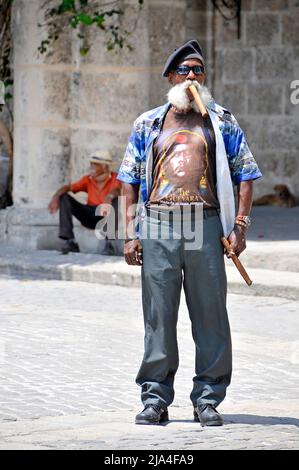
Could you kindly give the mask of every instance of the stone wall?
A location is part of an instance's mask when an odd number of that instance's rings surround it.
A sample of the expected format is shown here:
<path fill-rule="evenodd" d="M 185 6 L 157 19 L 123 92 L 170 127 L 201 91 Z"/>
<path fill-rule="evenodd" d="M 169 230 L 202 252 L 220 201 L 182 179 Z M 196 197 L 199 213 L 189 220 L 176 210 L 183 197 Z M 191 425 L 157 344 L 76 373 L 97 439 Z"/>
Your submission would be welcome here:
<path fill-rule="evenodd" d="M 210 33 L 215 42 L 214 92 L 216 99 L 234 113 L 245 131 L 250 147 L 258 162 L 264 177 L 255 183 L 255 194 L 264 194 L 271 191 L 276 183 L 286 183 L 299 197 L 299 167 L 298 160 L 299 128 L 299 105 L 292 104 L 290 100 L 291 90 L 290 86 L 292 81 L 299 78 L 299 47 L 298 42 L 299 2 L 292 0 L 242 0 L 241 38 L 237 40 L 237 29 L 236 22 L 227 22 L 218 14 Z"/>

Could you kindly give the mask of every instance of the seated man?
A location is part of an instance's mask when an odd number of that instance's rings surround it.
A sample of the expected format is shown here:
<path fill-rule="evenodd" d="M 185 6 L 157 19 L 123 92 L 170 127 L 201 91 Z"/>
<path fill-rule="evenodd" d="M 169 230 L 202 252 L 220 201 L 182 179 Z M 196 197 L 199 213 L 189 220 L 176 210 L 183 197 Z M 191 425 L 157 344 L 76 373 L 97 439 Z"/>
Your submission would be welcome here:
<path fill-rule="evenodd" d="M 82 177 L 79 181 L 65 185 L 58 189 L 52 198 L 48 207 L 50 213 L 55 213 L 59 208 L 59 238 L 65 240 L 65 244 L 62 250 L 63 254 L 80 251 L 79 246 L 75 239 L 73 228 L 72 216 L 74 215 L 81 223 L 84 226 L 91 229 L 95 229 L 97 222 L 107 215 L 107 207 L 100 208 L 99 215 L 95 216 L 96 206 L 103 204 L 108 204 L 116 206 L 117 198 L 120 193 L 121 183 L 116 179 L 117 173 L 111 172 L 110 167 L 112 159 L 110 152 L 106 151 L 99 151 L 93 153 L 90 158 L 90 170 L 89 174 Z M 87 204 L 82 204 L 67 193 L 70 191 L 74 193 L 83 191 L 88 194 Z M 102 254 L 112 254 L 111 247 L 107 242 Z"/>

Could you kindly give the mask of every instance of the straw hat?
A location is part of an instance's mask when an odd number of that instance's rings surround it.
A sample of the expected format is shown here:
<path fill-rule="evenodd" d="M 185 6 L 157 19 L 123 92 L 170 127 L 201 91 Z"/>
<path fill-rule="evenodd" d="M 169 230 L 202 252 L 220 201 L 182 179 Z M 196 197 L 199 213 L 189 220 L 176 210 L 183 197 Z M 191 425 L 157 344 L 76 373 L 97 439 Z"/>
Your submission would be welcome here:
<path fill-rule="evenodd" d="M 101 150 L 93 152 L 90 156 L 90 162 L 92 163 L 96 163 L 111 164 L 112 160 L 112 156 L 110 152 L 106 150 Z"/>

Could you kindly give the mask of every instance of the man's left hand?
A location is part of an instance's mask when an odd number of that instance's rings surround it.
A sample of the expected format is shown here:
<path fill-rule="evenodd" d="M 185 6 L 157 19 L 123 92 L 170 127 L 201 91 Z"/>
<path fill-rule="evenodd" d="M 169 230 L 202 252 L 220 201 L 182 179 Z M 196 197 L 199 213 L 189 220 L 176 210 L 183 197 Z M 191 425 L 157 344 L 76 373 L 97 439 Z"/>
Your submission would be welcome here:
<path fill-rule="evenodd" d="M 230 235 L 228 239 L 229 242 L 231 246 L 233 252 L 238 256 L 246 249 L 246 229 L 240 226 L 235 226 L 234 229 Z M 227 256 L 229 257 L 228 253 Z"/>

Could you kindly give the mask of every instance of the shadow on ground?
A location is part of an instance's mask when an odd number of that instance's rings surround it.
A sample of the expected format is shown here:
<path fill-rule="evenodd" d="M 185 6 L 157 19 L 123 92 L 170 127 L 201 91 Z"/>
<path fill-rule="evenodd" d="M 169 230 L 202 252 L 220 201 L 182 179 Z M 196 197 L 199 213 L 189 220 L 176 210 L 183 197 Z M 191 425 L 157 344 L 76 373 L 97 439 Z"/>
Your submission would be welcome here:
<path fill-rule="evenodd" d="M 291 208 L 272 207 L 266 206 L 259 207 L 253 207 L 252 212 L 252 224 L 248 232 L 247 237 L 248 240 L 257 241 L 278 241 L 299 240 L 299 206 Z"/>
<path fill-rule="evenodd" d="M 224 425 L 231 424 L 261 425 L 273 426 L 274 425 L 291 425 L 299 427 L 299 419 L 290 417 L 261 416 L 257 415 L 243 414 L 222 414 L 224 421 Z M 194 421 L 190 419 L 170 419 L 170 421 L 161 425 L 166 426 L 171 422 L 182 423 L 193 423 Z"/>

